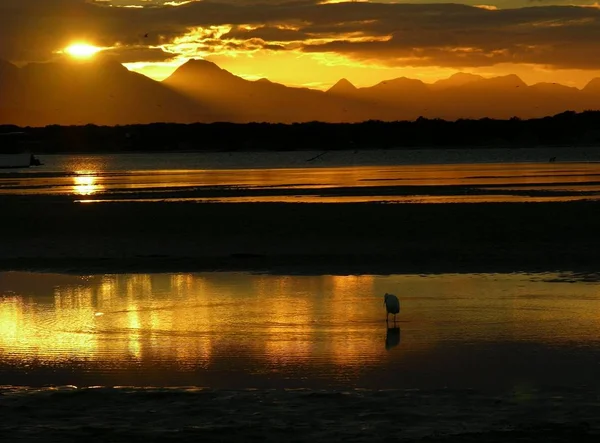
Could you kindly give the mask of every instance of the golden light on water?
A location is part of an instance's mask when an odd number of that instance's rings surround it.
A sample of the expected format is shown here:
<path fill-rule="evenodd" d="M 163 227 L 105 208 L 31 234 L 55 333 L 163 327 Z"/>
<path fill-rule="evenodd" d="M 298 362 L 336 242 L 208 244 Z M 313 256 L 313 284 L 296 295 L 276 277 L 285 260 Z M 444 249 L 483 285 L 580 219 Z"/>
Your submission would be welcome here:
<path fill-rule="evenodd" d="M 507 338 L 562 346 L 575 338 L 583 343 L 597 341 L 599 326 L 596 313 L 600 304 L 596 287 L 531 281 L 523 276 L 496 277 L 451 275 L 423 277 L 417 276 L 272 276 L 229 273 L 108 275 L 86 277 L 46 274 L 0 273 L 0 364 L 5 366 L 76 367 L 89 374 L 128 374 L 136 380 L 146 371 L 151 374 L 156 368 L 191 374 L 203 374 L 194 382 L 203 384 L 205 374 L 214 374 L 223 370 L 282 377 L 307 377 L 313 372 L 348 381 L 393 360 L 409 366 L 416 356 L 432 355 L 450 342 L 490 343 Z M 396 292 L 404 302 L 400 318 L 402 341 L 390 351 L 386 349 L 385 313 L 381 296 L 386 291 Z M 568 296 L 563 295 L 567 289 L 575 292 Z"/>
<path fill-rule="evenodd" d="M 123 172 L 109 172 L 111 165 L 99 156 L 89 156 L 65 166 L 75 174 L 50 177 L 0 178 L 0 194 L 11 195 L 75 195 L 77 202 L 94 203 L 103 201 L 124 202 L 132 201 L 209 202 L 229 202 L 348 203 L 356 202 L 435 203 L 518 202 L 596 200 L 600 199 L 596 180 L 597 164 L 564 162 L 559 167 L 557 163 L 511 163 L 497 164 L 397 165 L 384 168 L 377 166 L 356 166 L 307 168 L 303 167 L 248 169 L 146 170 Z M 220 189 L 246 188 L 258 190 L 250 195 L 243 193 L 223 196 Z M 310 153 L 291 156 L 292 163 L 305 162 Z M 272 196 L 269 187 L 286 191 Z M 358 188 L 375 187 L 368 195 Z M 349 188 L 340 192 L 336 190 L 330 194 L 329 188 Z M 296 192 L 297 188 L 311 192 Z M 416 194 L 414 186 L 421 188 Z"/>
<path fill-rule="evenodd" d="M 78 195 L 87 196 L 94 194 L 98 192 L 104 188 L 97 184 L 97 177 L 91 174 L 82 172 L 77 174 L 82 174 L 73 177 L 73 192 Z"/>
<path fill-rule="evenodd" d="M 86 43 L 74 43 L 64 49 L 63 52 L 74 58 L 79 59 L 89 59 L 102 50 L 103 49 Z"/>

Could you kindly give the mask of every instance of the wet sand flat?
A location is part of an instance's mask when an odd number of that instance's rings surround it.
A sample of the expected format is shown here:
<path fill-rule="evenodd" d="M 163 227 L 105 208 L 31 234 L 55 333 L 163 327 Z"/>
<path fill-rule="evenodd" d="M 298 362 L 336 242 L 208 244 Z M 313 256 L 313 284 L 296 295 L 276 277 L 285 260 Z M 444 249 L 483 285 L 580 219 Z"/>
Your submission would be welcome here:
<path fill-rule="evenodd" d="M 375 158 L 371 175 L 353 170 L 358 153 L 347 153 L 342 170 L 306 173 L 306 155 L 295 160 L 303 171 L 263 171 L 249 157 L 245 171 L 177 172 L 176 177 L 158 174 L 150 166 L 165 168 L 164 159 L 147 158 L 143 173 L 131 173 L 141 165 L 138 155 L 122 167 L 101 165 L 111 158 L 64 158 L 74 163 L 44 174 L 2 176 L 0 203 L 0 270 L 34 270 L 36 274 L 0 273 L 0 440 L 5 441 L 292 441 L 547 442 L 598 441 L 600 413 L 596 308 L 600 242 L 597 169 L 595 164 L 577 165 L 464 166 L 426 167 L 381 171 Z M 404 304 L 399 327 L 389 328 L 384 321 L 380 293 L 398 289 Z M 576 271 L 529 277 L 467 274 L 515 272 Z M 214 271 L 260 271 L 251 277 L 219 272 L 206 276 L 191 273 Z M 300 197 L 315 204 L 255 202 Z M 340 169 L 331 152 L 315 161 Z M 362 199 L 401 200 L 420 203 L 357 203 Z M 239 160 L 225 153 L 219 164 L 238 166 Z M 234 200 L 239 203 L 197 203 L 201 199 Z M 185 159 L 172 167 L 203 168 Z M 133 200 L 81 204 L 73 200 Z M 244 300 L 244 314 L 231 307 Z M 531 161 L 545 161 L 550 154 L 544 152 Z M 70 273 L 49 275 L 40 271 Z"/>
<path fill-rule="evenodd" d="M 2 214 L 0 236 L 0 270 L 43 269 L 107 272 L 133 271 L 240 270 L 284 271 L 323 273 L 331 272 L 372 273 L 539 270 L 594 270 L 600 264 L 599 205 L 594 202 L 495 203 L 465 204 L 377 204 L 187 203 L 179 202 L 78 204 L 67 198 L 3 196 L 0 200 Z"/>
<path fill-rule="evenodd" d="M 600 414 L 600 404 L 596 396 L 585 392 L 552 392 L 542 396 L 537 392 L 514 392 L 501 396 L 484 396 L 471 391 L 438 390 L 434 391 L 287 391 L 279 390 L 257 391 L 222 391 L 194 389 L 52 389 L 33 391 L 9 388 L 0 390 L 0 407 L 3 412 L 0 436 L 7 441 L 31 441 L 62 442 L 78 440 L 123 442 L 152 441 L 201 441 L 205 442 L 238 441 L 280 441 L 303 442 L 307 441 L 432 442 L 577 442 L 594 442 L 599 436 L 597 418 Z"/>

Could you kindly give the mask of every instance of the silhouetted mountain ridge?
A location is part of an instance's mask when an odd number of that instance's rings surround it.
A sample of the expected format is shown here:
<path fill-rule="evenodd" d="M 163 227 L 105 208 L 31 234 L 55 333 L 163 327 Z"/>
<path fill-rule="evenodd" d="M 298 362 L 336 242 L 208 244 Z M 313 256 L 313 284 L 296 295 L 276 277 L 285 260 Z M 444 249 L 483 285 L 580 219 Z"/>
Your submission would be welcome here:
<path fill-rule="evenodd" d="M 452 75 L 449 78 L 436 81 L 435 83 L 429 85 L 432 90 L 439 90 L 448 88 L 453 87 L 462 86 L 466 84 L 486 79 L 482 76 L 468 73 L 459 72 Z"/>
<path fill-rule="evenodd" d="M 584 92 L 595 94 L 600 94 L 600 78 L 595 78 L 591 80 L 588 83 L 582 90 Z"/>
<path fill-rule="evenodd" d="M 290 87 L 264 79 L 252 81 L 239 77 L 207 60 L 188 60 L 161 83 L 129 70 L 108 58 L 93 62 L 32 63 L 21 68 L 0 60 L 0 122 L 34 126 L 53 124 L 91 124 L 107 125 L 164 122 L 184 123 L 217 121 L 290 123 L 315 121 L 342 122 L 414 120 L 421 116 L 451 120 L 463 118 L 531 118 L 554 115 L 567 110 L 580 111 L 600 108 L 600 79 L 591 80 L 582 90 L 552 83 L 544 83 L 528 86 L 515 74 L 489 78 L 461 72 L 431 84 L 415 79 L 401 77 L 380 82 L 372 86 L 358 88 L 346 79 L 341 79 L 327 91 Z"/>

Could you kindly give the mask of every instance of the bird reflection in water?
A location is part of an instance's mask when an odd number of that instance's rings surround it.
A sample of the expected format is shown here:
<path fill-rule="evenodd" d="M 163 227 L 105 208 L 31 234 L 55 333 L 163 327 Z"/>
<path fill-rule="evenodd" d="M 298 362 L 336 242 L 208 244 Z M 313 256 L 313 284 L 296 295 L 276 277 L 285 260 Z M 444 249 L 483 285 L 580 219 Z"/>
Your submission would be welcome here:
<path fill-rule="evenodd" d="M 387 330 L 385 343 L 385 347 L 388 351 L 393 348 L 399 345 L 400 341 L 400 328 L 396 326 L 396 316 L 400 311 L 400 302 L 398 298 L 394 295 L 386 292 L 384 295 L 384 304 L 386 308 L 386 322 Z M 393 314 L 393 325 L 390 329 L 388 321 L 389 314 Z"/>
<path fill-rule="evenodd" d="M 388 327 L 387 330 L 385 342 L 385 349 L 388 351 L 400 344 L 400 338 L 401 336 L 400 331 L 400 327 L 395 326 L 391 328 Z"/>

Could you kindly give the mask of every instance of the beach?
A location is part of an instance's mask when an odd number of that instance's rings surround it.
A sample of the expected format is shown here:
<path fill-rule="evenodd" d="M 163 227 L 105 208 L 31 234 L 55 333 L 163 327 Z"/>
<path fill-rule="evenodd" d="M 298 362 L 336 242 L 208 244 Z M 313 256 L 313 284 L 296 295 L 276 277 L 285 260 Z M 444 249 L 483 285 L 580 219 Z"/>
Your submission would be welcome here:
<path fill-rule="evenodd" d="M 5 175 L 1 188 L 0 280 L 0 438 L 9 441 L 67 442 L 78 438 L 93 441 L 273 441 L 530 442 L 596 441 L 600 432 L 597 324 L 600 238 L 595 166 L 589 165 L 520 165 L 531 174 L 520 177 L 506 165 L 416 168 L 387 169 L 385 183 L 376 182 L 376 166 L 365 183 L 363 171 L 349 166 L 337 176 L 334 169 L 277 171 L 195 172 L 62 171 Z M 398 323 L 387 323 L 381 297 L 386 291 L 398 294 L 403 304 Z M 80 164 L 102 164 L 96 157 Z M 446 171 L 445 182 L 437 179 L 439 171 Z M 393 183 L 403 173 L 406 182 Z M 265 196 L 277 201 L 256 201 Z M 228 185 L 214 185 L 225 178 Z"/>
<path fill-rule="evenodd" d="M 0 436 L 7 441 L 43 441 L 55 443 L 84 439 L 91 441 L 135 442 L 140 441 L 189 441 L 193 439 L 210 442 L 233 441 L 281 441 L 304 442 L 308 441 L 433 442 L 543 442 L 597 442 L 600 406 L 597 397 L 586 392 L 553 392 L 551 397 L 541 397 L 535 392 L 514 392 L 501 396 L 489 396 L 467 391 L 459 392 L 449 390 L 425 391 L 349 391 L 269 390 L 217 391 L 206 389 L 138 389 L 130 388 L 108 389 L 83 389 L 64 388 L 30 391 L 11 389 L 0 391 L 0 404 L 3 414 Z"/>
<path fill-rule="evenodd" d="M 2 196 L 3 211 L 0 258 L 0 268 L 6 270 L 42 269 L 109 272 L 162 270 L 166 271 L 237 270 L 286 271 L 317 273 L 470 272 L 484 271 L 557 270 L 594 271 L 600 260 L 597 254 L 600 238 L 597 234 L 600 216 L 595 202 L 443 204 L 237 204 L 168 202 L 78 204 L 66 198 Z"/>
<path fill-rule="evenodd" d="M 226 273 L 81 275 L 40 273 L 0 272 L 0 408 L 2 412 L 0 435 L 5 440 L 63 442 L 84 438 L 93 441 L 267 441 L 309 441 L 494 442 L 548 442 L 595 441 L 600 433 L 597 366 L 598 357 L 597 284 L 552 274 L 464 274 L 372 276 L 276 276 L 259 273 Z M 387 324 L 381 316 L 380 293 L 389 288 L 400 289 L 403 307 L 398 324 Z"/>

